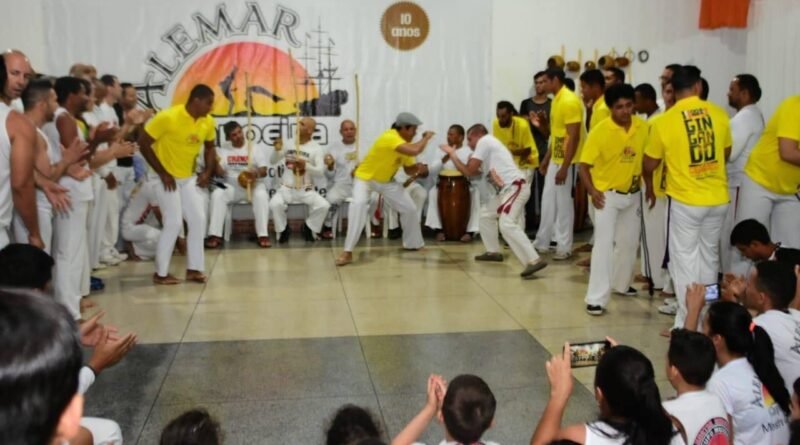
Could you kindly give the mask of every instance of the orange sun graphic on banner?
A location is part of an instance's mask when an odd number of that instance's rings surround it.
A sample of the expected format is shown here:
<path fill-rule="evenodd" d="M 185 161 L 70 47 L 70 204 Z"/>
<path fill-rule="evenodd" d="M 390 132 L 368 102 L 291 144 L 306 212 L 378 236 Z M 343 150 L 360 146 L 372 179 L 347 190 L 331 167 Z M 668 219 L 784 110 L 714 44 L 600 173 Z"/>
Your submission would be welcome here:
<path fill-rule="evenodd" d="M 318 98 L 318 88 L 302 65 L 290 57 L 287 53 L 269 45 L 252 42 L 242 42 L 223 45 L 210 50 L 198 59 L 184 72 L 173 93 L 172 104 L 181 104 L 186 102 L 193 87 L 201 83 L 211 87 L 216 95 L 211 114 L 215 116 L 247 116 L 245 72 L 248 76 L 253 105 L 252 116 L 289 115 L 296 113 L 296 103 L 303 103 Z M 292 70 L 294 70 L 294 79 L 297 85 L 293 85 Z"/>

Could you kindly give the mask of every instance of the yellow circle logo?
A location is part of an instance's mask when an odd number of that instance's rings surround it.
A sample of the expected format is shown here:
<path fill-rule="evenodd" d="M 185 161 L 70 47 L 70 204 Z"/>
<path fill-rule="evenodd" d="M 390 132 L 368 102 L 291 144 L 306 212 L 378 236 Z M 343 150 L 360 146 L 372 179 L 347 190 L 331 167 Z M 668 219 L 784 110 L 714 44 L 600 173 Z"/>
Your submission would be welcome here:
<path fill-rule="evenodd" d="M 429 23 L 428 16 L 422 8 L 415 3 L 403 1 L 393 4 L 384 12 L 381 22 L 381 30 L 385 41 L 394 48 L 403 51 L 412 50 L 423 44 L 427 37 L 429 32 Z"/>

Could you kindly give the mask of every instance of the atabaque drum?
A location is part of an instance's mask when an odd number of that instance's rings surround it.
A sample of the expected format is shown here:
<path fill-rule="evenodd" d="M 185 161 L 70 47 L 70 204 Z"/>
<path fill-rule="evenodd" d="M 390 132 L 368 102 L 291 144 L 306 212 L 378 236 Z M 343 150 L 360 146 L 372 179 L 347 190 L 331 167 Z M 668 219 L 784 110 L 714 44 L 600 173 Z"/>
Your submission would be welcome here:
<path fill-rule="evenodd" d="M 439 176 L 438 191 L 438 207 L 443 231 L 446 240 L 457 241 L 461 239 L 466 232 L 470 215 L 471 201 L 469 186 L 469 180 L 456 170 L 442 170 Z"/>

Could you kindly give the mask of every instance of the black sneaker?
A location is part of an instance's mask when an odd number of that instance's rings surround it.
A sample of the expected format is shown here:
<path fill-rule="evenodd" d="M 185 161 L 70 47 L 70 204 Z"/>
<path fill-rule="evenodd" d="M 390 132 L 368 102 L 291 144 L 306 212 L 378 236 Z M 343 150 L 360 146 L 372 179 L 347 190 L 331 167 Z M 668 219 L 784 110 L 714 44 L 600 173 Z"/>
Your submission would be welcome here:
<path fill-rule="evenodd" d="M 589 315 L 598 316 L 602 316 L 604 312 L 604 308 L 600 306 L 594 305 L 587 305 L 586 307 L 586 311 Z"/>
<path fill-rule="evenodd" d="M 278 238 L 278 242 L 281 244 L 288 242 L 291 234 L 291 229 L 287 226 L 283 232 L 281 232 Z"/>
<path fill-rule="evenodd" d="M 388 239 L 393 240 L 400 239 L 402 236 L 402 229 L 400 227 L 393 229 L 389 229 L 387 235 Z"/>
<path fill-rule="evenodd" d="M 626 291 L 622 292 L 616 292 L 617 294 L 627 296 L 637 296 L 638 294 L 638 290 L 632 287 L 629 287 Z"/>
<path fill-rule="evenodd" d="M 314 242 L 316 241 L 316 237 L 312 229 L 311 229 L 305 224 L 304 224 L 301 231 L 304 238 L 307 242 Z"/>

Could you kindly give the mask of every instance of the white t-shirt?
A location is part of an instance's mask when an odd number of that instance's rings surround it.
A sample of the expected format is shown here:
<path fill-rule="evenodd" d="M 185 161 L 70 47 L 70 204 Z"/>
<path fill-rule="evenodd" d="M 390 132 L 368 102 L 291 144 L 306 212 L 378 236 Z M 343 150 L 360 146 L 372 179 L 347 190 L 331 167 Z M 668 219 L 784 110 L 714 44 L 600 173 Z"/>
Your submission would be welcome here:
<path fill-rule="evenodd" d="M 438 175 L 441 170 L 457 170 L 456 166 L 450 158 L 445 163 L 441 163 L 446 153 L 439 148 L 436 153 L 436 157 L 429 168 L 432 175 Z M 456 150 L 455 155 L 462 163 L 466 165 L 469 159 L 472 154 L 472 150 L 467 146 L 463 145 Z"/>
<path fill-rule="evenodd" d="M 479 140 L 471 157 L 482 161 L 481 168 L 485 178 L 489 179 L 491 170 L 500 178 L 503 186 L 507 186 L 518 180 L 525 178 L 514 161 L 510 152 L 496 137 L 486 134 Z"/>
<path fill-rule="evenodd" d="M 773 344 L 775 361 L 776 366 L 784 380 L 788 392 L 792 395 L 794 382 L 800 377 L 800 311 L 789 308 L 788 313 L 777 310 L 770 310 L 754 318 L 754 322 L 767 332 Z"/>
<path fill-rule="evenodd" d="M 122 226 L 143 224 L 154 209 L 158 207 L 157 195 L 156 191 L 159 181 L 157 180 L 148 180 L 140 181 L 133 190 L 127 206 L 122 213 Z"/>
<path fill-rule="evenodd" d="M 735 116 L 731 118 L 730 125 L 733 141 L 730 158 L 727 164 L 727 173 L 729 186 L 731 188 L 740 186 L 745 176 L 744 171 L 744 167 L 749 158 L 753 148 L 760 137 L 763 131 L 765 125 L 763 115 L 760 109 L 755 104 L 751 104 L 738 111 Z"/>
<path fill-rule="evenodd" d="M 334 159 L 334 171 L 328 170 L 327 166 L 324 166 L 324 173 L 328 180 L 328 188 L 332 188 L 335 184 L 348 185 L 352 184 L 352 173 L 359 161 L 359 154 L 356 148 L 355 144 L 345 144 L 342 142 L 330 145 L 327 149 L 327 154 L 331 155 Z"/>
<path fill-rule="evenodd" d="M 695 391 L 682 394 L 678 398 L 663 402 L 664 409 L 681 422 L 687 435 L 688 445 L 700 445 L 729 444 L 730 428 L 725 409 L 718 396 L 707 391 Z"/>
<path fill-rule="evenodd" d="M 219 164 L 226 173 L 226 183 L 239 188 L 238 177 L 240 173 L 251 168 L 262 167 L 266 167 L 266 157 L 260 154 L 263 148 L 259 145 L 253 145 L 252 150 L 253 162 L 252 166 L 248 166 L 249 158 L 246 144 L 239 148 L 234 147 L 229 143 L 217 148 L 217 154 L 219 158 Z"/>
<path fill-rule="evenodd" d="M 12 109 L 4 103 L 0 101 L 0 227 L 6 228 L 10 226 L 13 215 L 13 205 L 11 191 L 10 164 L 11 145 L 9 133 L 7 129 L 7 119 Z"/>
<path fill-rule="evenodd" d="M 113 120 L 110 116 L 109 117 L 102 107 L 103 104 L 93 107 L 92 111 L 82 113 L 83 120 L 88 124 L 90 128 L 95 128 L 104 122 L 117 126 L 118 120 L 114 112 Z M 112 160 L 95 169 L 95 173 L 99 176 L 104 178 L 113 173 L 112 166 L 116 164 L 115 160 Z M 103 143 L 97 146 L 97 151 L 104 151 L 108 149 L 108 143 Z"/>
<path fill-rule="evenodd" d="M 726 412 L 731 416 L 733 424 L 734 443 L 738 445 L 764 445 L 787 444 L 789 439 L 788 421 L 780 407 L 773 399 L 754 371 L 747 359 L 739 358 L 730 362 L 716 372 L 707 384 L 707 390 L 717 395 L 722 402 Z"/>
<path fill-rule="evenodd" d="M 323 149 L 316 141 L 312 139 L 299 147 L 299 153 L 294 146 L 290 147 L 285 147 L 281 150 L 273 152 L 270 160 L 273 165 L 284 158 L 286 165 L 286 169 L 283 175 L 282 180 L 283 185 L 290 188 L 305 187 L 313 187 L 315 178 L 323 177 L 324 159 L 324 153 Z M 295 161 L 298 157 L 306 161 L 306 167 L 305 174 L 301 177 L 296 178 L 292 169 Z"/>
<path fill-rule="evenodd" d="M 621 445 L 625 443 L 626 437 L 622 436 L 618 438 L 613 437 L 619 434 L 617 430 L 604 422 L 600 421 L 597 421 L 586 424 L 586 436 L 584 445 Z M 681 436 L 676 431 L 670 442 L 670 445 L 685 445 Z"/>
<path fill-rule="evenodd" d="M 66 174 L 59 179 L 59 184 L 68 189 L 70 198 L 74 202 L 81 202 L 92 201 L 94 198 L 91 177 L 81 181 L 75 179 Z M 53 153 L 53 163 L 61 162 L 62 156 L 60 150 L 55 148 L 61 146 L 60 141 L 60 135 L 57 129 L 55 122 L 61 115 L 68 112 L 63 107 L 59 107 L 56 111 L 54 121 L 45 125 L 41 130 L 46 134 L 54 148 Z M 81 128 L 76 123 L 78 136 L 81 141 L 86 141 Z"/>

